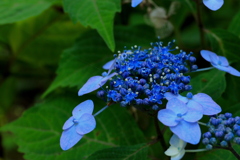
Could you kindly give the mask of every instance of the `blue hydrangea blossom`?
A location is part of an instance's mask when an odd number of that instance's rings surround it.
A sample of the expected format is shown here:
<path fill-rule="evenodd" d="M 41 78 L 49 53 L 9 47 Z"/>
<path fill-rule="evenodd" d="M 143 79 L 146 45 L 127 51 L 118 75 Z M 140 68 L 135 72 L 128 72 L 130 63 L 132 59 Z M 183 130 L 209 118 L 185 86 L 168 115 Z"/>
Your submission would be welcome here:
<path fill-rule="evenodd" d="M 221 56 L 219 56 L 216 54 L 210 51 L 206 50 L 201 50 L 201 55 L 204 59 L 212 64 L 212 66 L 218 69 L 229 73 L 235 76 L 236 76 L 240 77 L 240 72 L 234 68 L 230 66 L 228 61 L 225 57 Z"/>
<path fill-rule="evenodd" d="M 92 131 L 96 126 L 96 122 L 94 117 L 92 114 L 94 106 L 92 101 L 90 100 L 86 100 L 75 107 L 72 112 L 72 116 L 65 122 L 62 129 L 64 130 L 62 133 L 60 140 L 60 145 L 63 150 L 67 150 L 74 146 L 83 136 L 84 135 Z"/>
<path fill-rule="evenodd" d="M 171 160 L 179 160 L 184 156 L 185 152 L 185 148 L 187 143 L 182 140 L 176 135 L 174 134 L 171 138 L 169 142 L 170 144 L 170 146 L 165 152 L 166 155 L 171 157 Z"/>
<path fill-rule="evenodd" d="M 184 141 L 192 144 L 196 144 L 200 141 L 201 135 L 200 126 L 199 128 L 198 120 L 202 119 L 202 114 L 199 112 L 194 110 L 187 107 L 186 104 L 179 100 L 175 98 L 169 100 L 167 104 L 166 109 L 163 109 L 158 112 L 158 118 L 164 125 L 169 126 L 171 131 Z"/>
<path fill-rule="evenodd" d="M 221 8 L 224 3 L 224 0 L 203 0 L 203 4 L 208 8 L 211 10 L 215 11 Z"/>

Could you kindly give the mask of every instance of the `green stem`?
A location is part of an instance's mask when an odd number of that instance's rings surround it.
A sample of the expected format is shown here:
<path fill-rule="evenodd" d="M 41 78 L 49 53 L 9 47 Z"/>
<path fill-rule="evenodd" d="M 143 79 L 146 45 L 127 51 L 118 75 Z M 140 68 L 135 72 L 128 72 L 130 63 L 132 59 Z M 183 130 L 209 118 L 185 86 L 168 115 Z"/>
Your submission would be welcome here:
<path fill-rule="evenodd" d="M 196 0 L 195 3 L 196 1 L 197 13 L 197 17 L 196 15 L 197 21 L 197 23 L 199 30 L 200 35 L 201 47 L 204 48 L 205 41 L 204 40 L 204 27 L 202 21 L 201 14 L 201 10 L 200 6 L 201 4 L 200 0 Z"/>
<path fill-rule="evenodd" d="M 167 147 L 168 148 L 166 144 L 162 133 L 158 124 L 158 120 L 156 115 L 154 118 L 154 120 L 156 131 L 158 136 L 157 137 L 158 140 L 160 140 L 161 145 L 165 151 L 166 149 L 167 151 Z"/>

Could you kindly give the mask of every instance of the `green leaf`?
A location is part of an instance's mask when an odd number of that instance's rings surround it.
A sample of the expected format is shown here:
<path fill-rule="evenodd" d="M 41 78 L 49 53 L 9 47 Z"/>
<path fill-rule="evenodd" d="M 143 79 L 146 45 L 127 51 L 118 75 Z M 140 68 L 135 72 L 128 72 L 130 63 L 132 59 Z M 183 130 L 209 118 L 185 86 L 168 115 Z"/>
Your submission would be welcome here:
<path fill-rule="evenodd" d="M 79 21 L 85 26 L 89 26 L 97 30 L 107 44 L 109 48 L 114 52 L 115 46 L 113 34 L 113 24 L 114 16 L 116 12 L 120 12 L 121 9 L 120 0 L 86 0 L 88 1 L 82 0 L 63 0 L 63 4 L 65 12 L 69 13 L 70 16 L 74 23 Z"/>
<path fill-rule="evenodd" d="M 112 52 L 105 46 L 103 41 L 95 32 L 91 31 L 86 33 L 77 40 L 73 47 L 63 52 L 57 72 L 57 76 L 51 85 L 44 94 L 43 96 L 45 96 L 49 93 L 55 89 L 59 87 L 64 87 L 71 86 L 69 87 L 78 86 L 79 89 L 90 77 L 97 75 L 101 75 L 103 71 L 102 66 L 109 61 L 113 59 Z M 154 37 L 154 32 L 150 27 L 142 26 L 137 26 L 132 28 L 120 27 L 116 27 L 116 31 L 115 33 L 117 45 L 117 49 L 123 50 L 123 46 L 128 46 L 127 49 L 136 44 L 145 47 L 149 48 L 149 44 L 153 41 Z M 139 38 L 139 35 L 142 35 L 142 38 Z M 144 32 L 144 34 L 141 33 Z"/>
<path fill-rule="evenodd" d="M 208 30 L 206 31 L 209 37 L 211 44 L 212 49 L 216 54 L 221 55 L 228 58 L 228 60 L 234 61 L 236 60 L 240 60 L 240 55 L 238 54 L 240 49 L 240 38 L 233 34 L 228 31 L 221 29 L 217 29 L 213 30 Z"/>
<path fill-rule="evenodd" d="M 12 131 L 16 138 L 16 142 L 19 147 L 19 151 L 24 153 L 24 159 L 31 160 L 64 160 L 68 159 L 75 160 L 85 159 L 98 150 L 107 148 L 123 146 L 124 145 L 131 145 L 144 143 L 145 139 L 131 115 L 127 111 L 126 109 L 118 106 L 110 106 L 99 115 L 96 117 L 97 125 L 93 132 L 85 135 L 73 148 L 63 152 L 60 148 L 59 142 L 64 122 L 71 116 L 72 109 L 81 102 L 78 98 L 69 93 L 66 95 L 60 96 L 46 100 L 42 103 L 36 105 L 28 110 L 17 120 L 5 126 L 0 130 L 5 131 Z M 105 104 L 98 100 L 94 100 L 95 107 L 94 112 L 95 112 L 102 108 Z"/>
<path fill-rule="evenodd" d="M 0 19 L 0 24 L 12 23 L 26 19 L 30 17 L 34 17 L 34 16 L 38 15 L 51 6 L 56 0 L 1 0 L 0 3 L 0 14 L 1 12 Z"/>
<path fill-rule="evenodd" d="M 12 28 L 9 37 L 9 42 L 13 53 L 17 58 L 19 60 L 30 63 L 36 65 L 52 65 L 57 63 L 59 59 L 61 52 L 72 44 L 77 37 L 84 31 L 83 26 L 79 25 L 74 25 L 67 17 L 67 16 L 53 9 L 49 9 L 42 14 L 36 17 L 31 18 L 27 20 L 16 23 Z"/>
<path fill-rule="evenodd" d="M 144 144 L 137 144 L 139 145 L 129 146 L 124 146 L 111 148 L 100 150 L 91 155 L 87 160 L 107 160 L 146 160 L 147 158 L 148 149 L 148 145 Z"/>
<path fill-rule="evenodd" d="M 215 69 L 213 69 L 213 70 L 205 72 L 202 73 L 192 79 L 191 80 L 190 84 L 191 84 L 193 88 L 191 92 L 193 92 L 193 94 L 202 93 L 208 94 L 210 96 L 214 99 L 216 99 L 220 97 L 225 90 L 226 87 L 225 72 Z"/>
<path fill-rule="evenodd" d="M 230 24 L 228 28 L 228 31 L 238 36 L 239 38 L 240 36 L 240 10 L 234 17 Z"/>

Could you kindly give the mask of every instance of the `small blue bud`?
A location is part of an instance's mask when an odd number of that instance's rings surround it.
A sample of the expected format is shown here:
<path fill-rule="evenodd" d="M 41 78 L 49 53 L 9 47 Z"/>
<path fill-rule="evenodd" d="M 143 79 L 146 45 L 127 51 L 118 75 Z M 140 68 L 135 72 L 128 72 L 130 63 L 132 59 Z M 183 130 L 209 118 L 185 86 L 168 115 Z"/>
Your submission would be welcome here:
<path fill-rule="evenodd" d="M 217 144 L 217 142 L 216 138 L 212 137 L 213 138 L 210 138 L 209 142 L 213 145 Z"/>
<path fill-rule="evenodd" d="M 231 132 L 227 133 L 224 137 L 225 142 L 226 141 L 230 141 L 234 136 L 235 135 Z"/>
<path fill-rule="evenodd" d="M 227 118 L 231 118 L 232 116 L 232 114 L 230 113 L 225 113 L 225 117 Z"/>
<path fill-rule="evenodd" d="M 190 55 L 189 60 L 191 63 L 195 63 L 196 62 L 196 58 L 192 56 L 191 57 Z"/>
<path fill-rule="evenodd" d="M 142 78 L 139 80 L 139 81 L 141 85 L 145 85 L 146 84 L 146 80 Z"/>
<path fill-rule="evenodd" d="M 235 143 L 239 145 L 240 145 L 240 137 L 235 137 L 233 141 Z"/>
<path fill-rule="evenodd" d="M 214 147 L 210 144 L 208 144 L 207 146 L 206 144 L 206 149 L 210 150 Z"/>
<path fill-rule="evenodd" d="M 207 132 L 203 134 L 203 137 L 206 138 L 211 138 L 212 136 L 210 132 Z"/>
<path fill-rule="evenodd" d="M 192 99 L 193 95 L 191 92 L 188 92 L 186 96 L 188 99 Z"/>
<path fill-rule="evenodd" d="M 223 147 L 228 147 L 228 143 L 227 142 L 223 140 L 224 141 L 220 142 L 220 145 Z"/>
<path fill-rule="evenodd" d="M 192 65 L 191 68 L 191 70 L 195 71 L 196 69 L 197 71 L 198 67 L 197 65 Z"/>
<path fill-rule="evenodd" d="M 216 131 L 215 134 L 216 137 L 219 138 L 223 137 L 224 136 L 224 132 L 220 130 L 221 131 Z"/>
<path fill-rule="evenodd" d="M 205 145 L 209 144 L 209 139 L 208 138 L 204 138 L 202 141 L 203 144 Z"/>

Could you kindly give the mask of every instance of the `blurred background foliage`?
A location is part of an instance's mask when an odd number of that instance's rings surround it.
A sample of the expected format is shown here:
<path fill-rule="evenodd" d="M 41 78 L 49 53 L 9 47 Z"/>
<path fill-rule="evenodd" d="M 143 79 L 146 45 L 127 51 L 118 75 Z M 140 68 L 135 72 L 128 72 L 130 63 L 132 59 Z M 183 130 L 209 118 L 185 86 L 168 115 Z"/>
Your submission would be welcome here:
<path fill-rule="evenodd" d="M 201 42 L 197 20 L 196 3 L 192 0 L 154 0 L 155 4 L 145 1 L 136 8 L 130 7 L 130 0 L 96 0 L 90 1 L 72 0 L 1 0 L 0 6 L 0 126 L 2 131 L 0 137 L 0 159 L 9 160 L 19 160 L 26 159 L 33 160 L 98 159 L 102 152 L 108 158 L 110 152 L 126 151 L 124 155 L 118 154 L 125 157 L 132 155 L 131 159 L 161 159 L 165 154 L 159 143 L 150 146 L 145 144 L 156 136 L 151 118 L 142 113 L 131 108 L 126 110 L 116 105 L 100 114 L 97 118 L 97 128 L 91 133 L 86 135 L 84 139 L 71 150 L 63 152 L 59 146 L 59 141 L 62 125 L 71 114 L 72 109 L 78 104 L 88 98 L 94 99 L 96 111 L 106 104 L 95 97 L 95 93 L 78 97 L 77 92 L 90 76 L 99 75 L 104 71 L 100 67 L 111 59 L 118 50 L 123 50 L 125 45 L 128 49 L 134 45 L 139 45 L 143 48 L 150 48 L 150 42 L 156 42 L 158 35 L 166 46 L 171 39 L 176 39 L 176 44 L 179 48 L 188 52 L 192 51 L 197 58 L 199 68 L 210 66 L 199 55 L 199 51 L 203 49 L 211 50 L 228 58 L 232 66 L 240 71 L 240 0 L 225 1 L 223 7 L 217 11 L 211 11 L 200 3 L 201 16 L 204 27 L 204 43 Z M 200 73 L 191 73 L 193 89 L 194 94 L 200 92 L 209 94 L 223 108 L 223 112 L 232 112 L 235 116 L 240 114 L 240 79 L 215 69 Z M 225 150 L 220 157 L 218 151 L 212 151 L 197 155 L 199 159 L 211 159 L 219 160 L 231 158 L 231 154 Z M 186 154 L 185 159 L 192 159 L 196 154 Z M 167 142 L 171 135 L 167 128 L 165 136 Z M 187 146 L 191 148 L 200 148 L 204 146 Z"/>

